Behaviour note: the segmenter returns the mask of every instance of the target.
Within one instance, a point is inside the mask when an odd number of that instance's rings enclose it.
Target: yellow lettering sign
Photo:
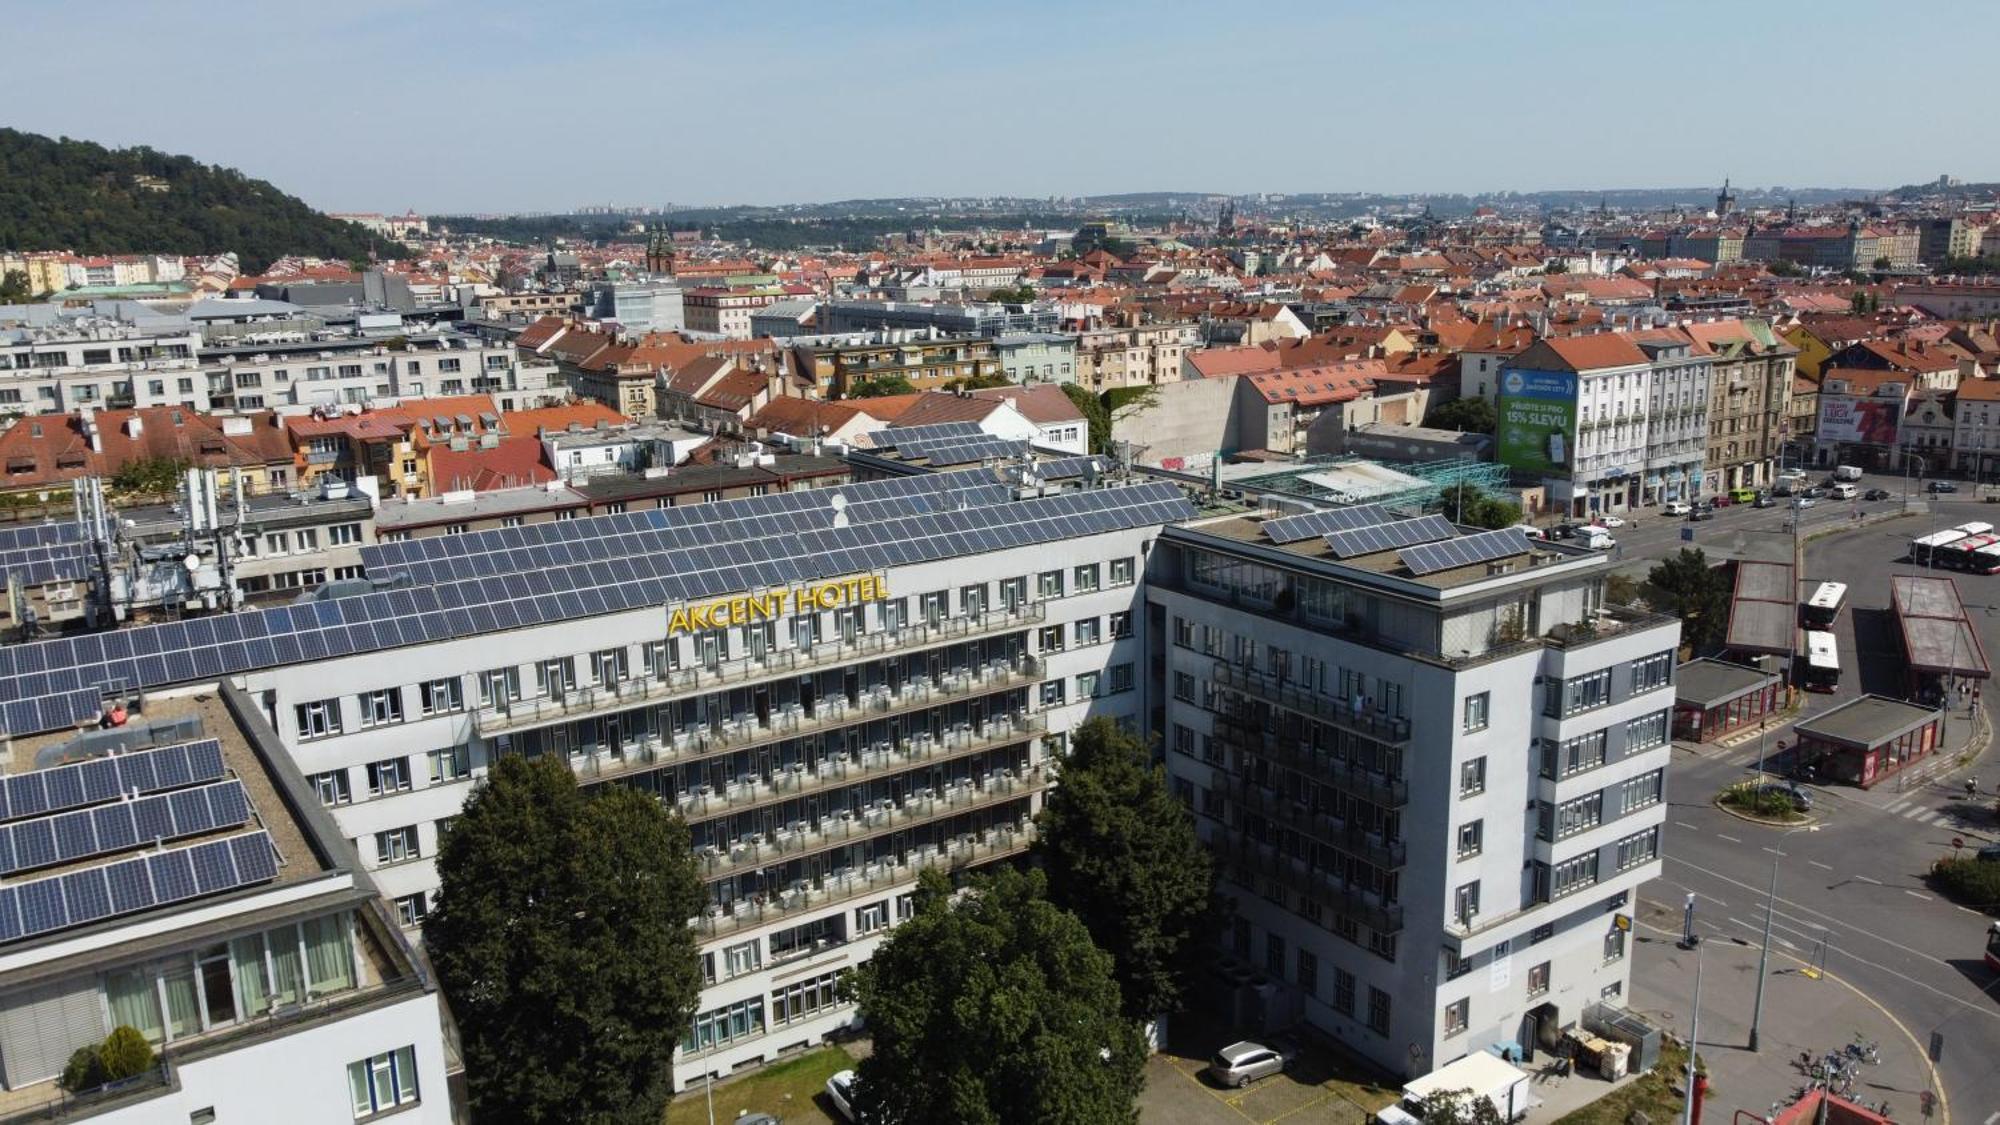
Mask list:
[[[859,575],[760,594],[744,595],[670,608],[667,629],[668,636],[743,625],[779,618],[786,614],[788,606],[797,612],[812,612],[859,605],[866,602],[886,600],[889,595],[886,582],[880,575]]]

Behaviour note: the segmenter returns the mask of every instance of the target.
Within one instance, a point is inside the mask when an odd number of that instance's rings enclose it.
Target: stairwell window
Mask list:
[[[335,698],[299,704],[295,707],[297,732],[300,739],[313,739],[333,736],[342,733],[339,700]]]
[[[366,1120],[402,1106],[417,1104],[420,1100],[414,1046],[405,1046],[390,1052],[348,1064],[348,1074],[355,1121]]]
[[[364,693],[359,697],[361,708],[361,725],[365,728],[400,722],[403,718],[402,698],[400,689],[390,688]]]
[[[1443,1020],[1444,1024],[1443,1035],[1452,1036],[1465,1032],[1469,1022],[1469,999],[1461,999],[1445,1007]]]
[[[378,863],[385,865],[420,858],[421,854],[417,827],[413,825],[376,833],[375,838]]]
[[[463,687],[462,681],[457,676],[427,682],[419,685],[421,713],[427,716],[445,714],[464,710]]]

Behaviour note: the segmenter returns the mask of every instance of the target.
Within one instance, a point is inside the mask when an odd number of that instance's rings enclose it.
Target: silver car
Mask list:
[[[1295,1051],[1287,1047],[1268,1046],[1250,1041],[1240,1041],[1223,1048],[1212,1058],[1207,1068],[1210,1075],[1218,1084],[1227,1087],[1241,1087],[1252,1081],[1282,1072],[1294,1061]]]

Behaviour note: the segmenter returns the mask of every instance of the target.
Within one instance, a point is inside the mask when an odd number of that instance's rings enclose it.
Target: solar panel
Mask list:
[[[1417,518],[1377,524],[1326,534],[1324,538],[1335,557],[1345,559],[1450,538],[1456,533],[1453,525],[1441,516],[1430,515]]]
[[[0,821],[37,816],[109,801],[135,792],[141,795],[172,788],[221,780],[226,772],[218,740],[209,739],[13,775],[0,790]]]
[[[79,871],[0,887],[0,943],[52,933],[156,906],[270,881],[278,874],[275,853],[268,834],[261,831],[175,850],[96,866]]]
[[[187,837],[247,823],[251,812],[241,781],[231,780],[217,784],[175,791],[91,809],[84,809],[0,826],[0,875],[108,854],[140,844]]]
[[[0,551],[81,542],[87,538],[84,526],[75,522],[13,525],[0,529]]]
[[[1094,456],[1081,456],[1065,458],[1055,458],[1038,462],[1034,467],[1035,474],[1045,480],[1071,479],[1086,476],[1093,467],[1101,474],[1107,470],[1108,464],[1105,458]]]
[[[1402,552],[1400,559],[1413,575],[1422,576],[1441,571],[1518,555],[1530,551],[1530,542],[1519,528],[1507,528],[1416,546]]]
[[[940,438],[967,437],[985,432],[974,422],[964,421],[901,427],[887,427],[865,433],[874,449],[899,448],[904,444]]]
[[[1266,537],[1275,543],[1285,544],[1334,533],[1392,521],[1394,517],[1379,505],[1366,504],[1319,510],[1298,515],[1267,520],[1261,525]]]

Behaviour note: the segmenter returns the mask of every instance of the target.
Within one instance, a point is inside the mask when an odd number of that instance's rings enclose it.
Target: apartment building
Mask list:
[[[254,703],[232,684],[211,681],[149,694],[122,728],[25,736],[18,718],[6,773],[8,833],[62,841],[12,866],[0,897],[0,1116],[10,1120],[81,1119],[107,1123],[278,1121],[335,1125],[396,1113],[398,1121],[452,1123],[452,1072],[438,995],[341,831],[322,807]],[[99,1043],[118,1026],[137,1029],[160,1053],[154,1068],[113,1088],[71,1095],[56,1085],[72,1051]]]
[[[1151,386],[1181,378],[1183,355],[1201,346],[1201,327],[1191,321],[1090,329],[1079,334],[1076,349],[1076,382],[1098,392],[1124,387]]]
[[[202,360],[210,381],[210,399],[215,409],[234,410],[277,409],[296,414],[316,408],[376,406],[399,399],[478,394],[507,395],[506,409],[543,405],[562,396],[541,377],[541,386],[530,386],[533,371],[546,369],[522,366],[514,348],[453,331],[431,331],[388,338],[333,335],[290,343],[244,343],[203,349]]]
[[[1775,479],[1788,429],[1786,423],[1798,352],[1764,320],[1744,319],[1690,323],[1683,327],[1686,334],[1709,352],[1713,365],[1707,396],[1705,463],[1701,475],[1703,495],[1714,496],[1736,489],[1765,487]]]
[[[687,289],[682,295],[684,325],[687,331],[730,339],[745,340],[752,338],[751,319],[754,313],[774,303],[784,295],[782,290],[774,287],[747,286],[737,287],[704,286]]]
[[[1055,310],[1031,306],[1016,312],[1015,307],[992,303],[937,303],[858,300],[831,300],[819,310],[819,332],[838,333],[884,330],[932,330],[947,335],[981,335],[998,337],[1018,333],[1050,332],[1056,329],[1059,319]]]
[[[0,322],[0,415],[66,412],[80,408],[115,409],[139,406],[178,406],[199,411],[210,409],[209,381],[197,363],[202,344],[200,332],[184,325],[148,327],[93,312],[77,313],[51,306],[30,306],[34,318],[15,323]]]
[[[1640,505],[1646,469],[1650,357],[1622,332],[1541,339],[1504,363],[1501,370],[1497,459],[1517,470],[1542,473],[1552,509],[1578,516],[1621,511]]]
[[[857,381],[894,378],[906,379],[916,391],[934,390],[959,380],[997,376],[1003,372],[994,339],[983,337],[903,338],[907,334],[890,332],[875,341],[795,348],[801,369],[813,382],[820,398],[845,397]]]
[[[1441,520],[1410,534],[1380,510],[1365,507],[1284,519],[1228,516],[1163,529],[1148,562],[1145,597],[1149,705],[1175,792],[1196,814],[1236,907],[1227,950],[1279,991],[1264,1008],[1274,1023],[1300,1016],[1394,1073],[1414,1076],[1497,1043],[1550,1043],[1593,1002],[1619,1002],[1629,987],[1627,928],[1635,888],[1658,874],[1678,622],[1603,604],[1604,555],[1525,539],[1513,530],[1463,536]]]
[[[1641,502],[1648,505],[1692,498],[1701,492],[1709,433],[1708,414],[1714,363],[1708,347],[1676,327],[1632,333],[1634,341],[1650,360],[1644,405],[1645,459]]]

